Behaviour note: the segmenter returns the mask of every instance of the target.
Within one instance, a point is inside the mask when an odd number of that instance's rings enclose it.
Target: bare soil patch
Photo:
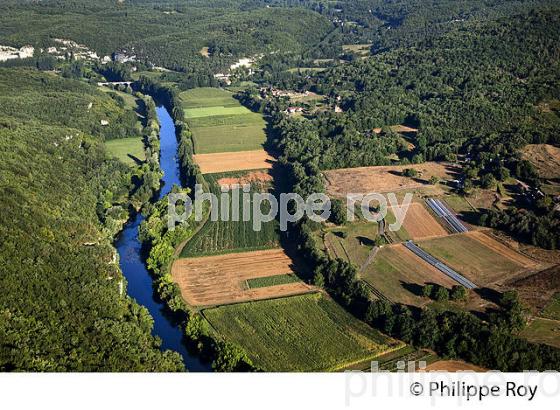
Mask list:
[[[404,125],[394,125],[389,127],[392,131],[399,133],[417,133],[419,129],[414,128]],[[374,128],[373,131],[378,134],[382,132],[382,128]]]
[[[194,160],[199,166],[203,174],[244,170],[265,169],[271,169],[275,159],[263,150],[256,150],[254,151],[245,151],[203,154],[199,154],[193,155]]]
[[[209,48],[210,47],[202,47],[199,51],[200,54],[205,57],[210,57]]]
[[[218,185],[222,186],[241,185],[251,184],[255,183],[266,184],[273,182],[273,177],[269,173],[265,171],[253,171],[238,177],[234,177],[222,178],[218,179]]]
[[[430,372],[435,371],[455,372],[464,371],[483,372],[487,372],[487,369],[468,363],[462,361],[454,360],[440,360],[435,362],[428,365],[424,371]]]
[[[330,170],[323,173],[327,183],[327,194],[337,197],[344,197],[349,193],[370,193],[375,192],[379,193],[427,187],[431,187],[428,182],[432,176],[437,176],[440,180],[447,179],[455,179],[459,168],[455,165],[447,163],[428,162],[421,164],[365,167]],[[412,168],[416,170],[419,175],[413,178],[405,177],[402,172],[408,168]]]
[[[556,179],[560,178],[560,148],[547,144],[530,144],[522,149],[523,158],[531,162],[535,167],[540,177],[544,179]]]
[[[296,282],[259,288],[249,289],[246,282],[249,279],[294,273],[294,262],[281,248],[272,250],[247,252],[214,256],[179,259],[172,266],[172,278],[178,284],[184,299],[190,306],[205,306],[220,305],[300,294],[316,291],[315,288],[302,282]]]

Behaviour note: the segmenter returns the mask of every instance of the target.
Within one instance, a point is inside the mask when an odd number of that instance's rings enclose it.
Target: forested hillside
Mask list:
[[[491,186],[510,177],[519,178],[538,190],[541,184],[532,165],[521,157],[520,149],[527,144],[538,143],[559,144],[560,117],[555,107],[560,97],[560,21],[558,8],[544,7],[491,21],[472,21],[441,36],[424,40],[411,47],[398,48],[347,64],[339,64],[332,68],[312,75],[300,72],[271,79],[276,87],[310,90],[328,97],[332,104],[339,104],[341,112],[325,110],[296,125],[288,123],[280,127],[286,132],[282,142],[288,161],[303,156],[321,169],[386,164],[390,154],[397,154],[400,163],[463,159],[463,192],[467,194],[473,186]],[[549,195],[538,201],[517,204],[513,210],[481,217],[480,223],[508,230],[520,239],[551,249],[559,247],[560,239],[557,233],[560,222],[554,208],[553,198]],[[414,148],[410,150],[386,126],[405,123],[419,130],[408,137]],[[277,112],[280,108],[258,98],[255,93],[247,92],[242,97],[259,109]],[[385,127],[380,135],[372,131],[377,127]],[[526,208],[524,213],[516,213],[516,208]]]
[[[158,65],[182,71],[218,70],[227,66],[238,58],[264,52],[278,52],[283,50],[300,51],[320,40],[331,28],[329,20],[317,13],[303,9],[283,8],[265,8],[265,1],[251,6],[242,1],[207,2],[193,1],[174,2],[156,1],[119,2],[104,0],[94,2],[80,1],[47,1],[20,6],[18,1],[0,5],[0,44],[19,46],[29,43],[41,47],[55,44],[53,38],[71,39],[94,50],[101,56],[122,50]],[[203,47],[208,47],[211,58],[204,57],[200,52]]]
[[[131,113],[121,108],[108,96],[83,83],[25,69],[12,70],[0,69],[0,203],[1,271],[0,278],[0,370],[71,371],[173,371],[182,369],[181,357],[171,352],[161,353],[155,339],[150,335],[152,320],[146,309],[136,304],[124,293],[126,286],[116,264],[116,253],[111,244],[114,226],[128,217],[129,192],[133,187],[131,169],[115,160],[107,160],[102,141],[111,134],[133,132],[127,126]],[[107,131],[97,128],[100,121],[107,118],[120,126]]]

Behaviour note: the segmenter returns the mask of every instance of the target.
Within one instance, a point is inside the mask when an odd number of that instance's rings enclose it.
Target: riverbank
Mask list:
[[[210,371],[210,366],[188,351],[185,344],[183,329],[154,291],[154,281],[145,264],[145,256],[138,235],[140,226],[146,217],[137,212],[126,225],[117,238],[115,245],[120,256],[120,268],[128,284],[126,293],[148,310],[154,321],[152,334],[161,339],[161,350],[174,350],[182,355],[185,366],[188,371]],[[158,107],[156,111],[160,125],[160,167],[163,172],[162,185],[157,198],[159,200],[169,193],[174,185],[181,185],[177,153],[178,146],[172,118],[164,107]]]

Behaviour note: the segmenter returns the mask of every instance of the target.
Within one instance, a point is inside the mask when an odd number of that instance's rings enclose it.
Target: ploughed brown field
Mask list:
[[[435,371],[454,372],[463,371],[482,372],[486,372],[487,370],[481,367],[468,363],[462,361],[454,360],[441,360],[430,364],[425,367],[427,368],[423,371],[429,371],[427,372]]]
[[[323,174],[327,182],[326,186],[327,194],[336,197],[345,197],[349,193],[375,193],[390,192],[408,189],[413,189],[428,186],[428,181],[433,175],[441,179],[455,179],[459,169],[454,165],[447,163],[428,162],[421,164],[402,165],[394,166],[378,166],[340,169],[324,171]],[[418,171],[419,175],[413,178],[405,177],[402,172],[408,168],[412,168]]]
[[[281,249],[268,250],[228,254],[213,256],[178,259],[172,266],[172,278],[178,284],[184,299],[190,306],[207,306],[227,304],[273,298],[306,293],[315,291],[315,288],[302,282],[297,282],[258,288],[248,289],[247,280],[252,279],[292,273],[294,268],[292,259]]]
[[[412,239],[419,239],[431,237],[435,237],[448,235],[448,232],[443,227],[428,211],[421,203],[414,202],[409,205],[403,224],[405,230]]]
[[[239,177],[226,177],[218,179],[217,183],[221,186],[242,185],[256,183],[272,183],[273,179],[272,175],[266,171],[252,171],[254,172],[249,172]]]
[[[270,169],[275,159],[263,150],[248,151],[228,152],[204,154],[197,154],[193,155],[195,162],[199,165],[200,169],[203,174],[245,170],[264,169]]]

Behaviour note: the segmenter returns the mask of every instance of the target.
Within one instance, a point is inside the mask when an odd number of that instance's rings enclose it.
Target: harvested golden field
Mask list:
[[[523,157],[534,165],[540,177],[544,179],[556,179],[560,178],[560,148],[547,144],[530,144],[526,146],[522,150]]]
[[[427,252],[460,273],[479,286],[487,286],[491,284],[500,284],[526,274],[530,270],[535,270],[539,268],[539,263],[519,253],[487,235],[482,231],[471,231],[465,233],[419,241],[418,245]]]
[[[431,237],[444,236],[449,234],[443,227],[428,211],[422,203],[411,203],[408,208],[403,224],[405,230],[412,239],[421,239]]]
[[[251,279],[262,278],[293,273],[293,260],[281,249],[238,253],[213,256],[178,259],[172,266],[172,278],[178,284],[184,299],[190,306],[205,306],[229,304],[238,302],[258,300],[307,293],[316,289],[300,281],[271,286],[265,286],[250,289],[246,281]]]
[[[538,262],[535,261],[509,247],[481,231],[473,231],[466,234],[475,238],[487,247],[500,254],[517,263],[527,269],[534,268],[538,266]]]
[[[256,150],[254,151],[247,151],[229,152],[205,154],[199,154],[193,155],[195,162],[199,165],[200,169],[203,174],[210,173],[217,173],[242,170],[265,169],[270,169],[275,159],[263,150]]]
[[[440,360],[426,366],[426,368],[422,371],[432,372],[436,371],[449,372],[471,371],[474,372],[486,372],[487,370],[481,367],[472,364],[457,360]]]
[[[345,197],[349,193],[376,193],[390,192],[408,189],[422,188],[428,185],[429,179],[433,176],[443,179],[454,179],[459,170],[456,166],[446,163],[429,162],[421,164],[391,166],[382,166],[351,168],[324,171],[324,175],[326,182],[327,194],[336,197]],[[403,171],[408,168],[413,168],[420,174],[412,179],[403,175]]]

